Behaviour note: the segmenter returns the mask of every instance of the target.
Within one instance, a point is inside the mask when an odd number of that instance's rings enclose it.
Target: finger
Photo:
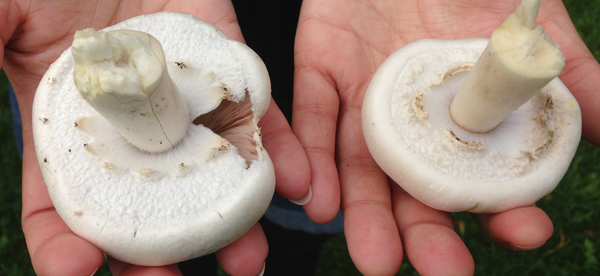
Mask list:
[[[398,271],[402,262],[402,245],[392,211],[391,195],[389,189],[387,176],[381,171],[370,155],[363,138],[360,123],[360,108],[345,106],[340,114],[340,126],[338,148],[339,169],[342,197],[342,208],[344,216],[346,238],[350,255],[357,268],[365,275],[392,275]]]
[[[580,106],[582,114],[582,124],[583,138],[597,145],[600,145],[600,120],[596,120],[600,115],[600,81],[600,65],[591,54],[587,56],[577,59],[567,60],[567,65],[560,77],[565,84],[576,98]]]
[[[513,251],[526,251],[538,248],[544,244],[551,236],[553,232],[553,225],[550,219],[544,211],[535,206],[528,206],[513,209],[495,214],[475,214],[474,216],[479,225],[495,244],[506,250]]]
[[[453,221],[449,213],[444,212],[428,207],[411,196],[396,184],[392,182],[391,186],[393,194],[394,215],[398,226],[407,257],[415,269],[422,275],[474,275],[474,261],[467,248],[453,228]]]
[[[31,125],[30,120],[23,120],[23,132],[25,148],[23,155],[23,163],[22,194],[23,200],[22,225],[33,267],[37,275],[90,275],[104,263],[104,255],[99,249],[87,241],[73,234],[63,221],[55,210],[49,196],[40,171],[31,136]],[[23,115],[25,119],[31,115]]]
[[[311,68],[301,67],[297,64],[302,63],[297,60],[295,73],[292,124],[293,130],[304,149],[310,165],[311,177],[310,185],[313,193],[312,200],[303,206],[309,217],[316,223],[326,223],[332,220],[339,211],[340,203],[340,196],[338,176],[334,157],[335,149],[336,125],[339,101],[334,86],[319,72]]]
[[[178,276],[182,275],[177,266],[173,265],[166,266],[154,267],[139,266],[125,263],[115,259],[108,257],[111,273],[115,276]]]
[[[310,169],[307,157],[302,146],[290,128],[285,117],[277,106],[274,100],[271,100],[270,107],[259,123],[261,130],[263,140],[263,144],[270,156],[274,165],[276,178],[276,191],[284,197],[296,200],[304,197],[309,193],[310,173]]]
[[[600,65],[582,40],[574,26],[568,14],[562,1],[550,1],[541,6],[539,22],[545,26],[547,31],[556,43],[560,43],[561,50],[566,59],[566,65],[559,77],[569,89],[576,98],[582,110],[582,118],[583,138],[597,145],[600,145],[600,120],[595,119],[600,117],[600,79]]]
[[[262,229],[258,223],[257,223],[243,236],[238,239],[231,244],[220,250],[216,254],[219,263],[225,272],[230,275],[247,275],[251,276],[258,275],[265,265],[265,260],[268,254],[268,247],[266,238]]]

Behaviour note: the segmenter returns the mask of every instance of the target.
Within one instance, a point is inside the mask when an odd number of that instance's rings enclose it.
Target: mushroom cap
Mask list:
[[[495,212],[532,204],[552,191],[564,175],[574,155],[581,136],[581,113],[576,100],[560,80],[555,78],[526,103],[507,117],[498,126],[488,133],[471,133],[458,127],[452,120],[449,113],[449,107],[468,71],[480,56],[489,40],[484,38],[453,40],[423,40],[412,43],[396,51],[381,65],[372,79],[365,95],[362,110],[362,123],[364,136],[370,152],[377,163],[390,177],[411,195],[430,207],[449,212],[467,211],[476,213]]]
[[[215,26],[187,14],[171,12],[164,12],[133,18],[103,30],[129,29],[146,32],[157,38],[162,44],[169,73],[187,104],[190,115],[190,128],[183,141],[170,150],[159,153],[143,152],[130,144],[81,97],[73,81],[74,60],[69,47],[47,71],[36,92],[33,110],[33,123],[36,151],[47,188],[57,211],[73,232],[98,246],[110,256],[129,263],[155,266],[175,263],[211,253],[234,241],[252,227],[266,211],[274,192],[275,180],[273,165],[261,142],[258,120],[267,111],[270,101],[270,84],[267,70],[260,58],[248,46],[228,38]],[[206,94],[224,84],[232,102],[251,102],[252,115],[249,136],[256,157],[248,161],[239,154],[240,149],[226,141],[202,124],[192,123],[196,118],[217,108],[224,98]]]

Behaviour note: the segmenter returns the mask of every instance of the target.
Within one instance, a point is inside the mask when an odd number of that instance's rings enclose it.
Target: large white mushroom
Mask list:
[[[381,168],[396,182],[415,198],[436,209],[447,211],[496,212],[531,204],[552,191],[565,173],[574,155],[581,136],[581,114],[576,100],[557,77],[566,63],[558,47],[544,31],[543,27],[535,24],[541,0],[524,0],[493,33],[490,39],[477,38],[452,41],[424,40],[412,43],[395,52],[383,63],[374,76],[364,98],[362,117],[364,136],[371,154]]]
[[[49,193],[58,213],[75,233],[95,244],[113,258],[139,265],[165,265],[211,253],[234,241],[252,227],[266,210],[273,194],[275,181],[273,164],[262,145],[258,121],[265,114],[270,102],[270,84],[266,68],[259,57],[245,45],[230,39],[214,26],[187,14],[165,12],[133,18],[101,31],[87,29],[76,33],[72,47],[65,51],[46,73],[37,90],[33,110],[36,151]]]

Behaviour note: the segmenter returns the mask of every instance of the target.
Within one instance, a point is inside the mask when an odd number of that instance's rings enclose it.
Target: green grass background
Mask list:
[[[598,262],[600,258],[600,197],[600,149],[583,140],[567,174],[554,192],[537,203],[553,220],[555,229],[554,234],[546,244],[539,249],[522,253],[511,253],[500,250],[480,231],[468,213],[453,213],[457,231],[474,257],[476,265],[476,275],[600,275],[600,267]],[[0,71],[0,275],[34,275],[20,225],[21,199],[21,163],[12,131],[11,113],[8,98],[8,83],[5,74]],[[596,58],[600,59],[600,0],[563,0],[578,31]],[[317,275],[360,275],[351,261],[345,243],[344,235],[340,234],[325,244],[320,258]],[[418,275],[406,260],[398,275]],[[105,265],[96,275],[111,275]]]

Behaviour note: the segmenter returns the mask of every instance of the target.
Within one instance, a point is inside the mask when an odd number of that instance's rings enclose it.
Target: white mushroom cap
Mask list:
[[[190,127],[180,142],[166,151],[150,153],[139,149],[132,145],[103,117],[99,115],[82,97],[75,86],[73,77],[74,63],[71,49],[67,49],[46,73],[37,90],[33,110],[33,123],[36,151],[48,190],[58,213],[74,232],[98,246],[112,257],[137,265],[161,265],[174,263],[211,253],[234,241],[252,227],[266,210],[273,194],[275,181],[273,165],[261,142],[258,120],[265,114],[270,102],[270,84],[266,68],[258,56],[245,45],[228,38],[216,27],[187,14],[164,12],[130,19],[104,30],[109,31],[123,29],[143,31],[152,35],[163,45],[167,71],[187,104]],[[221,112],[232,127],[222,126],[220,120],[210,117]],[[233,112],[238,115],[228,117]]]
[[[579,107],[575,99],[557,77],[553,80],[522,106],[512,113],[489,133],[474,133],[466,131],[456,125],[450,116],[449,107],[466,76],[461,71],[469,70],[477,60],[488,43],[488,39],[479,38],[452,41],[430,40],[417,41],[396,51],[382,64],[374,76],[365,95],[362,112],[363,132],[370,152],[380,167],[396,182],[417,199],[434,208],[445,211],[498,212],[512,208],[531,204],[552,191],[565,173],[575,153],[581,134],[581,117]]]

